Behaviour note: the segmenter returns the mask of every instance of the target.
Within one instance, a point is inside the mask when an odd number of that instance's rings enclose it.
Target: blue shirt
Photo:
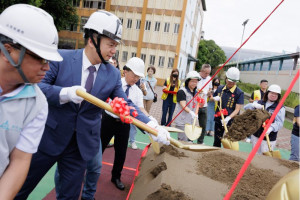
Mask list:
[[[220,96],[221,98],[221,104],[222,108],[220,109],[226,109],[228,112],[228,116],[235,110],[236,106],[236,104],[240,104],[243,105],[244,103],[244,92],[239,88],[236,85],[231,88],[232,89],[227,89],[226,86],[221,85],[221,86],[218,87],[213,96]],[[219,112],[219,108],[217,107],[216,113]],[[220,106],[220,102],[218,102],[218,106]]]
[[[293,126],[292,133],[293,135],[294,133],[294,135],[299,137],[299,127],[296,121]],[[295,118],[299,117],[299,106],[298,104],[295,108],[294,112],[294,116]]]

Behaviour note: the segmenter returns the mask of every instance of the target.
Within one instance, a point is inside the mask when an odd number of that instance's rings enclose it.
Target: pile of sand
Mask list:
[[[225,149],[221,149],[216,151],[204,152],[193,152],[176,148],[171,146],[162,146],[160,155],[156,155],[151,148],[140,165],[140,172],[138,176],[135,180],[135,186],[130,197],[131,200],[148,200],[152,199],[169,200],[175,200],[222,199],[228,191],[235,179],[244,162],[248,155],[248,153],[234,151]],[[265,199],[268,193],[278,180],[286,174],[291,171],[299,168],[299,164],[291,161],[276,159],[270,157],[256,155],[237,187],[231,199]]]
[[[270,117],[270,113],[269,113],[265,110],[261,110],[257,109],[259,110],[247,110],[242,114],[235,117],[232,124],[231,125],[228,130],[228,133],[223,137],[227,138],[232,141],[238,141],[243,140],[247,137],[255,133],[258,129],[262,127],[263,122],[264,122]]]

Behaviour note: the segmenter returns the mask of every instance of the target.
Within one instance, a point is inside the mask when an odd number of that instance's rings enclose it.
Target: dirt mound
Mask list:
[[[162,154],[166,152],[167,153],[170,155],[180,158],[181,157],[186,157],[184,153],[185,152],[180,152],[177,150],[178,149],[170,145],[165,145],[161,147],[160,150],[160,154]]]
[[[192,200],[191,198],[187,196],[183,193],[178,191],[173,191],[171,188],[171,186],[164,184],[162,184],[160,189],[157,191],[149,195],[146,199],[147,200],[171,200],[169,199],[176,200]]]
[[[167,170],[167,166],[165,162],[162,162],[154,168],[151,172],[151,174],[155,177],[162,172],[162,171]]]
[[[229,128],[228,132],[225,136],[225,138],[227,138],[232,141],[238,141],[243,140],[247,137],[253,134],[262,126],[263,122],[270,117],[270,114],[265,110],[261,110],[257,109],[259,110],[246,110],[243,114],[239,115],[234,118],[233,122]]]
[[[275,174],[274,174],[272,170],[261,169],[257,168],[250,164],[247,170],[236,189],[234,194],[232,195],[232,199],[265,199],[268,193],[281,177]],[[214,180],[225,183],[229,186],[233,183],[243,164],[244,160],[238,157],[230,155],[223,153],[215,152],[208,157],[204,157],[198,160],[198,172]]]

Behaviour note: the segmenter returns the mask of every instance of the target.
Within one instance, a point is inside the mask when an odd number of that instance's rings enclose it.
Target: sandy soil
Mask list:
[[[253,134],[262,126],[263,122],[270,117],[270,115],[267,111],[263,110],[246,110],[244,113],[235,117],[233,122],[230,127],[229,126],[228,132],[225,136],[225,138],[227,138],[232,141],[238,141],[243,140],[247,137]]]
[[[196,199],[194,200],[204,199],[212,200],[222,199],[228,191],[249,153],[240,152],[224,149],[214,151],[198,153],[180,149],[170,146],[163,146],[159,155],[155,154],[151,148],[143,160],[140,167],[140,173],[135,180],[135,186],[130,198],[132,200],[151,200],[155,199],[166,200],[187,200]],[[256,155],[233,194],[232,199],[265,199],[268,193],[278,180],[286,174],[294,169],[299,168],[299,164],[291,161],[276,159],[270,157]]]

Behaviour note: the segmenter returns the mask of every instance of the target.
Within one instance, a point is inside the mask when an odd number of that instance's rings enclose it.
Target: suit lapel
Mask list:
[[[73,79],[72,81],[73,83],[72,84],[73,86],[77,85],[81,85],[82,67],[82,59],[83,49],[79,49],[81,50],[76,51],[71,61],[72,75],[73,76],[72,79]],[[74,104],[74,105],[78,111],[79,108],[79,104]]]

